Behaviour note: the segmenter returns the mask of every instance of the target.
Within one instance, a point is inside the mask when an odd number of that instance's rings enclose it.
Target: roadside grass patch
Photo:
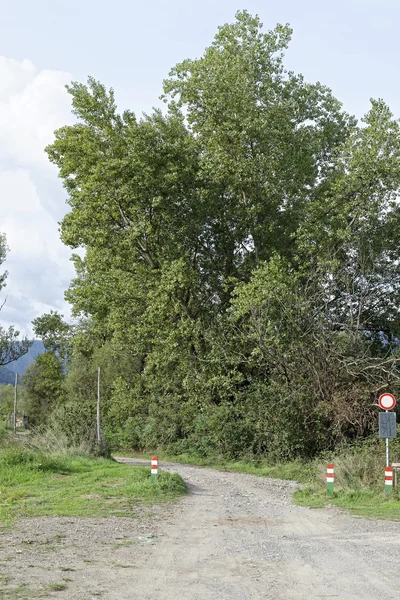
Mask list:
[[[341,509],[345,509],[354,515],[366,518],[373,518],[395,520],[400,520],[400,498],[398,492],[394,492],[389,496],[383,491],[371,489],[352,491],[339,490],[332,495],[334,496],[328,496],[323,489],[309,486],[307,486],[302,489],[296,490],[293,495],[294,500],[296,504],[313,508],[321,508],[329,505],[333,505]]]
[[[49,591],[65,591],[63,590],[67,589],[67,583],[63,582],[59,582],[61,583],[51,583],[46,585],[46,589]]]
[[[331,504],[339,508],[348,510],[351,514],[369,518],[400,520],[400,496],[399,489],[395,489],[389,494],[384,491],[385,442],[380,440],[373,437],[351,447],[343,448],[325,459],[314,460],[315,470],[317,475],[309,485],[295,491],[293,496],[296,504],[317,508]],[[326,494],[326,465],[329,461],[335,464],[335,480],[333,497]],[[397,460],[400,456],[400,444],[398,439],[391,441],[392,456]]]
[[[88,517],[105,517],[116,516],[133,517],[135,504],[172,500],[188,490],[180,475],[161,472],[156,483],[152,483],[150,477],[150,468],[125,465],[108,459],[77,456],[64,456],[50,455],[17,447],[11,447],[4,450],[0,455],[0,522],[7,525],[17,518],[43,516]]]

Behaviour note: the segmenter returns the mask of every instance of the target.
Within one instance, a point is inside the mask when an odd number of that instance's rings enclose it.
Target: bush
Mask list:
[[[69,454],[81,454],[86,455],[99,453],[97,441],[96,420],[96,413],[94,407],[87,404],[80,404],[70,402],[57,407],[50,415],[46,429],[42,431],[36,431],[35,437],[40,447],[47,446],[54,451]]]
[[[9,429],[7,425],[4,421],[0,421],[0,444],[2,444],[8,435],[9,431]]]
[[[320,480],[322,486],[325,486],[326,478],[326,466],[328,462],[333,462],[335,467],[335,489],[346,491],[351,490],[355,492],[369,488],[374,488],[380,491],[384,484],[385,450],[385,441],[373,436],[353,446],[343,446],[339,451],[334,454],[327,454],[322,458],[317,461]],[[400,440],[396,439],[390,441],[392,462],[400,462]]]

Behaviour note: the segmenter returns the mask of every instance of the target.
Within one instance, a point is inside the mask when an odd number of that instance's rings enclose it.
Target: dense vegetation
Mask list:
[[[384,101],[374,100],[361,123],[346,113],[328,88],[285,70],[283,61],[292,31],[285,25],[264,33],[259,19],[241,11],[233,24],[223,25],[201,58],[178,63],[164,83],[164,108],[138,119],[130,110],[118,114],[113,93],[91,77],[86,85],[74,82],[69,88],[77,123],[58,130],[47,152],[63,180],[70,210],[61,223],[62,242],[81,251],[73,256],[77,274],[66,294],[78,321],[69,328],[56,312],[35,320],[35,331],[48,349],[29,370],[24,380],[34,422],[56,422],[70,438],[94,437],[97,366],[102,368],[103,432],[110,447],[141,448],[157,447],[225,456],[262,455],[277,459],[308,458],[348,440],[363,438],[377,427],[376,399],[381,390],[397,392],[399,377],[399,242],[400,128]]]

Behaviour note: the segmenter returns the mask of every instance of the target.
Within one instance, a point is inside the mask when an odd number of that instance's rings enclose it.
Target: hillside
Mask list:
[[[0,384],[4,384],[5,385],[10,384],[14,384],[15,380],[15,373],[14,373],[5,367],[0,367]]]
[[[34,361],[37,355],[44,352],[44,347],[42,341],[39,340],[35,340],[32,345],[27,354],[23,355],[20,359],[9,364],[5,367],[0,367],[0,384],[14,384],[15,380],[15,373],[18,373],[18,375],[22,375],[25,371]]]

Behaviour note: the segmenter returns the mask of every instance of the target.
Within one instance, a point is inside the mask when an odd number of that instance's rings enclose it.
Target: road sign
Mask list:
[[[379,438],[396,438],[396,413],[388,412],[379,413]]]
[[[385,393],[380,396],[378,401],[381,408],[385,410],[392,410],[394,407],[396,403],[395,397],[391,394],[389,393]]]

